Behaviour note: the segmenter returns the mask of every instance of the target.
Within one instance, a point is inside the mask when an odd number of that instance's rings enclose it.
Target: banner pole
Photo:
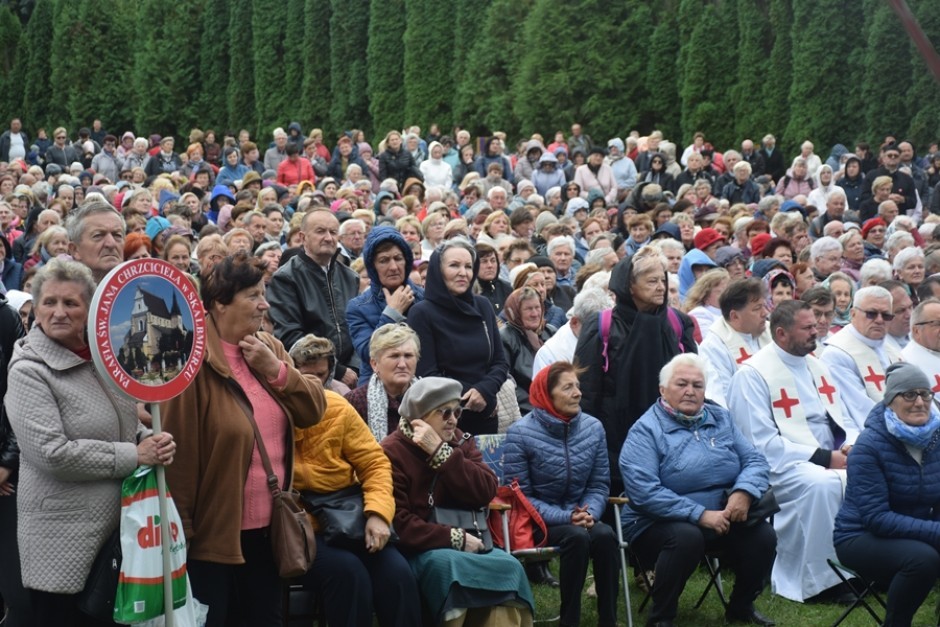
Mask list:
[[[157,464],[156,471],[158,493],[163,570],[164,614],[166,627],[175,627],[175,621],[173,604],[172,571],[171,556],[170,552],[171,540],[167,501],[167,491],[165,473],[165,467]],[[160,410],[159,404],[155,403],[151,405],[152,424],[154,435],[162,433]]]

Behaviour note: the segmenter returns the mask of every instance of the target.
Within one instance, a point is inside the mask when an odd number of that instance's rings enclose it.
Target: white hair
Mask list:
[[[575,297],[573,306],[568,313],[570,318],[576,318],[581,321],[585,321],[596,315],[605,309],[612,308],[614,303],[606,289],[594,288],[588,288],[586,287]]]
[[[694,353],[682,353],[672,358],[661,370],[659,376],[659,385],[664,388],[672,378],[676,368],[680,366],[688,366],[696,368],[702,374],[703,378],[707,378],[708,370],[707,362],[701,357]]]
[[[873,258],[864,262],[860,269],[860,285],[865,286],[871,283],[876,284],[884,281],[891,280],[893,276],[891,264],[886,260],[878,258]]]
[[[589,251],[585,258],[585,265],[592,264],[603,264],[603,258],[614,251],[612,247],[606,246]]]
[[[607,271],[601,271],[603,272],[598,272],[590,276],[585,282],[581,290],[594,289],[602,289],[606,292],[609,288],[609,283],[611,275],[611,272]]]
[[[548,257],[558,248],[562,246],[568,246],[573,255],[575,251],[575,243],[572,237],[566,235],[553,238],[548,244],[546,250]]]
[[[494,186],[488,191],[487,195],[487,199],[492,199],[494,194],[501,193],[508,198],[508,194],[505,189],[500,186]]]
[[[365,229],[366,227],[365,223],[363,220],[356,218],[351,218],[341,223],[337,234],[341,237],[346,235],[350,227],[358,225]]]
[[[664,238],[657,241],[658,248],[664,253],[669,250],[673,250],[681,253],[684,255],[686,251],[684,245],[680,242],[671,238]]]
[[[853,308],[859,308],[863,300],[867,298],[876,300],[887,301],[889,308],[893,308],[893,299],[891,293],[885,288],[878,286],[869,286],[860,289],[855,293],[852,304]]]
[[[888,237],[885,246],[886,251],[890,251],[896,248],[903,248],[912,247],[915,245],[915,241],[912,235],[905,231],[896,231]]]
[[[277,128],[273,130],[273,136],[275,139],[279,137],[287,137],[287,133],[280,127]]]
[[[908,263],[916,259],[925,260],[925,256],[923,252],[919,247],[913,246],[904,249],[898,252],[893,261],[893,269],[897,272],[903,270]]]
[[[824,255],[833,252],[837,252],[842,255],[843,247],[837,239],[830,236],[825,236],[818,239],[811,245],[810,252],[810,258],[813,263]]]

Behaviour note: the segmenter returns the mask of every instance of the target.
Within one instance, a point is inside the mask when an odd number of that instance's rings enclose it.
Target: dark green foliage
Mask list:
[[[304,14],[304,38],[301,50],[304,72],[299,106],[304,125],[312,128],[319,127],[323,129],[327,137],[331,136],[333,130],[330,120],[331,51],[329,27],[330,23],[331,3],[325,0],[306,0]]]
[[[257,115],[255,127],[262,137],[278,126],[286,126],[288,122],[288,91],[285,85],[285,63],[294,60],[285,40],[287,19],[287,3],[282,0],[252,0],[252,10],[251,25],[254,74],[254,99]]]
[[[482,29],[474,41],[465,61],[465,70],[458,85],[454,107],[454,117],[474,135],[485,135],[497,130],[519,127],[514,115],[511,87],[517,60],[523,51],[522,31],[517,25],[524,23],[533,3],[533,0],[494,0],[485,14]]]
[[[844,67],[849,48],[848,44],[850,37],[853,44],[861,40],[857,32],[846,32],[844,21],[844,2],[840,0],[794,0],[791,32],[793,49],[792,78],[789,95],[791,105],[782,148],[788,152],[807,139],[815,143],[820,153],[841,139],[839,132],[843,124],[843,106],[849,86]]]
[[[786,126],[790,113],[789,89],[792,75],[792,40],[790,34],[790,27],[792,20],[792,13],[789,0],[770,0],[770,22],[769,26],[772,42],[766,79],[763,83],[761,107],[764,122],[754,130],[756,143],[757,135],[762,136],[771,132],[780,139]]]
[[[201,23],[199,67],[199,76],[200,84],[196,98],[192,99],[188,109],[190,119],[197,121],[201,129],[212,128],[217,132],[217,138],[221,140],[223,130],[229,126],[227,91],[230,64],[229,19],[230,2],[226,0],[205,0]]]
[[[204,125],[207,120],[201,113],[188,108],[200,86],[200,38],[201,4],[166,3],[162,0],[140,0],[133,60],[132,86],[136,99],[134,120],[136,128],[162,134],[186,134],[192,125]],[[166,50],[173,50],[174,54],[168,55]]]
[[[304,30],[305,0],[287,0],[285,39],[284,45],[289,59],[285,64],[283,90],[285,95],[284,103],[291,118],[300,122],[303,129],[307,130],[306,122],[300,117],[301,107],[301,95],[303,83],[304,62],[301,56],[305,37]]]
[[[732,56],[734,47],[725,45],[722,40],[714,35],[728,29],[728,24],[722,22],[718,7],[708,4],[703,9],[693,29],[688,46],[690,51],[684,73],[684,80],[680,87],[683,138],[688,141],[696,131],[704,132],[708,141],[717,146],[727,146],[734,140],[733,127],[735,108],[730,98],[731,84],[729,78],[733,78],[737,69]],[[735,41],[733,35],[730,40]]]
[[[700,129],[719,150],[774,132],[786,153],[808,138],[824,156],[835,142],[878,141],[887,131],[912,138],[922,151],[926,142],[940,137],[940,122],[933,109],[940,90],[885,0],[640,0],[561,2],[554,0],[475,0],[455,3],[437,0],[194,0],[173,4],[152,0],[0,0],[0,110],[22,117],[31,136],[38,126],[66,126],[71,132],[100,116],[108,129],[185,136],[193,126],[235,131],[246,127],[265,144],[272,128],[298,120],[304,129],[322,128],[329,145],[343,129],[361,128],[372,138],[415,123],[426,130],[435,121],[446,134],[456,122],[478,135],[502,129],[514,140],[537,131],[546,136],[577,121],[599,142],[637,130],[643,135],[658,127],[681,147]],[[940,46],[940,16],[935,0],[908,0],[930,39]]]
[[[912,116],[908,134],[908,138],[915,142],[915,146],[922,155],[930,143],[940,140],[940,118],[937,114],[937,104],[940,100],[940,85],[929,70],[916,47],[911,42],[910,51],[912,62],[913,74],[910,92],[906,92]],[[940,45],[940,12],[933,0],[910,0],[909,4],[918,19],[923,30],[936,50]]]
[[[52,71],[51,66],[50,49],[53,38],[53,0],[37,0],[29,22],[21,39],[19,55],[21,59],[25,58],[24,78],[22,82],[22,104],[20,112],[24,126],[32,131],[31,136],[35,135],[35,129],[42,125],[49,123],[48,113],[50,108],[50,80]]]
[[[245,1],[231,3],[229,26],[229,40],[230,60],[227,91],[229,126],[234,130],[242,128],[250,129],[253,137],[257,135],[254,90],[254,67],[252,49],[253,40],[252,29],[252,3]]]
[[[369,32],[367,52],[368,64],[368,89],[369,111],[375,136],[383,136],[389,130],[402,127],[404,123],[405,100],[404,83],[404,63],[401,43],[406,24],[404,0],[387,0],[380,2],[370,2]],[[470,4],[461,2],[458,7]]]
[[[646,108],[651,118],[649,126],[639,128],[641,133],[646,134],[655,129],[661,130],[667,138],[679,139],[680,124],[677,67],[676,59],[679,53],[680,46],[675,11],[663,10],[660,15],[659,22],[652,31],[648,50],[645,83],[648,90],[648,103]]]
[[[0,7],[0,106],[4,110],[12,112],[19,109],[21,102],[21,85],[25,72],[25,50],[22,56],[20,44],[22,33],[19,17],[8,7]]]
[[[72,126],[90,125],[93,119],[101,118],[107,128],[130,128],[133,123],[133,94],[129,88],[115,77],[130,76],[134,66],[133,57],[124,47],[115,43],[131,41],[135,33],[137,1],[133,0],[81,0],[67,3],[75,6],[75,19],[69,30],[68,54],[73,56],[75,65],[69,79],[66,98],[68,119]]]
[[[866,107],[866,119],[868,135],[873,138],[889,132],[897,135],[905,132],[909,123],[908,107],[909,93],[902,86],[910,86],[912,66],[909,60],[910,51],[907,35],[896,15],[886,3],[880,0],[867,0],[864,4],[868,18],[867,47],[864,58],[865,64],[864,76],[861,85]]]
[[[366,124],[365,132],[369,132],[369,127],[367,48],[369,29],[369,0],[332,0],[332,11],[330,20],[331,62],[331,91],[332,97],[330,117],[334,126],[343,131]]]
[[[426,130],[435,121],[443,129],[452,125],[452,101],[456,78],[453,74],[452,64],[454,43],[451,30],[445,26],[453,21],[453,3],[436,0],[405,0],[407,23],[403,38],[404,44],[405,124],[410,126],[415,124]]]
[[[572,122],[580,122],[595,140],[625,134],[626,119],[639,120],[636,109],[643,107],[644,86],[631,84],[630,76],[642,63],[635,65],[637,55],[642,58],[648,45],[639,33],[636,24],[649,21],[647,7],[641,2],[610,4],[594,0],[579,4],[559,4],[550,0],[536,0],[525,25],[524,47],[519,63],[519,72],[513,92],[515,113],[522,126],[523,135],[539,132],[549,133],[558,128],[568,128]],[[590,33],[590,41],[582,36]]]
[[[759,139],[766,121],[763,105],[763,86],[766,81],[772,44],[769,25],[769,8],[767,0],[738,1],[738,57],[737,82],[733,87],[732,97],[737,106],[738,114],[735,119],[736,139],[752,138]]]

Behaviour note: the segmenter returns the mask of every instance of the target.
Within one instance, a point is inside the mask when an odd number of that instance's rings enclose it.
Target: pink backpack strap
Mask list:
[[[612,309],[605,309],[599,313],[599,322],[602,344],[602,354],[603,362],[602,367],[604,372],[607,372],[609,368],[608,347],[610,335],[612,313]]]
[[[667,307],[667,313],[670,324],[677,338],[678,346],[680,353],[686,353],[682,341],[683,332],[681,320],[675,310],[671,307]]]

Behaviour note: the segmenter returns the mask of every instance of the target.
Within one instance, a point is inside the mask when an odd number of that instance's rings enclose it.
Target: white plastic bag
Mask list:
[[[141,466],[122,483],[121,546],[123,555],[114,611],[114,621],[123,624],[136,624],[162,616],[164,612],[163,569],[163,553],[156,472],[150,466]],[[186,574],[186,546],[181,519],[168,492],[167,497],[167,514],[170,527],[170,558],[172,573],[173,609],[184,608],[192,598]]]

